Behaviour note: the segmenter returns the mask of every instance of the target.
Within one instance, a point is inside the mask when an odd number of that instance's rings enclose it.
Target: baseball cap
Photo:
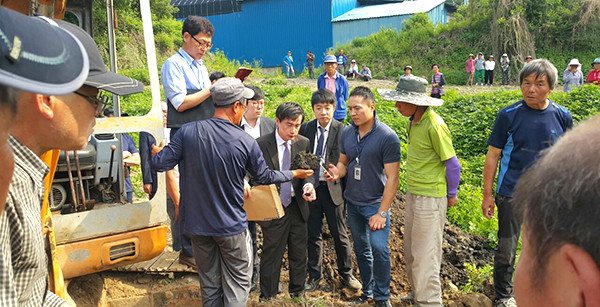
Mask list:
[[[215,105],[225,106],[233,103],[241,99],[241,98],[250,99],[254,96],[254,91],[244,86],[239,79],[230,77],[219,79],[219,80],[212,85],[210,89],[212,99]]]
[[[351,62],[356,63],[356,60],[353,59]]]
[[[413,70],[412,66],[408,65],[407,64],[404,68],[404,72],[405,71],[408,69],[410,69],[412,71]]]
[[[335,56],[333,55],[327,55],[324,60],[324,63],[337,63],[337,60]]]
[[[83,45],[89,57],[89,74],[84,84],[90,86],[119,95],[126,95],[143,92],[143,84],[137,80],[120,75],[116,73],[107,71],[97,46],[95,42],[90,35],[81,28],[68,22],[60,20],[54,20],[59,26],[74,35]]]
[[[88,56],[84,47],[72,34],[39,18],[27,16],[0,6],[0,49],[0,84],[20,90],[48,95],[62,95],[74,92],[82,85],[88,76],[89,66]]]
[[[503,53],[502,56],[503,57],[507,57],[507,53]]]

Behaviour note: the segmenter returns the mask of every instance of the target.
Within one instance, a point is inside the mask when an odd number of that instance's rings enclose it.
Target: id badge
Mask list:
[[[361,179],[361,168],[358,164],[356,167],[355,165],[354,172],[354,179],[358,181],[362,180]]]

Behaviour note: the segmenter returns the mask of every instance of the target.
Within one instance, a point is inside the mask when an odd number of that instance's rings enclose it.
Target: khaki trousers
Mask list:
[[[442,306],[442,297],[441,284],[439,275],[441,266],[443,231],[446,220],[447,202],[447,197],[437,198],[417,195],[407,192],[405,206],[405,220],[404,249],[408,278],[413,290],[416,306]]]

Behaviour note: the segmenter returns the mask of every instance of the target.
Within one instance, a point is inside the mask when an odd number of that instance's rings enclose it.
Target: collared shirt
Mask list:
[[[337,78],[337,73],[332,77],[331,77],[327,74],[325,74],[325,88],[330,90],[331,92],[335,94],[336,92],[336,85],[335,81]]]
[[[452,143],[451,135],[449,130],[441,117],[428,107],[421,119],[417,123],[413,124],[409,121],[407,125],[408,136],[407,139],[408,144],[406,168],[406,179],[408,189],[412,194],[431,197],[444,197],[447,195],[446,172],[446,167],[444,161],[456,156]]]
[[[290,157],[290,163],[291,161],[291,141],[284,141],[280,136],[278,132],[278,129],[276,129],[275,133],[278,152],[278,159],[280,167],[280,170],[283,164],[283,156],[285,149],[286,145],[288,149]],[[295,193],[294,194],[293,186],[291,186],[290,185],[292,193],[291,191],[292,198],[293,197]]]
[[[245,133],[246,132],[255,139],[256,139],[261,136],[260,135],[260,122],[261,118],[260,117],[258,118],[254,127],[251,127],[249,123],[246,121],[245,117],[242,117],[241,125],[244,129]]]
[[[238,126],[227,120],[217,117],[185,124],[177,131],[167,146],[152,158],[152,167],[158,171],[168,171],[179,163],[181,196],[179,220],[183,233],[187,235],[214,236],[229,236],[239,234],[247,229],[247,217],[243,205],[244,178],[247,171],[259,185],[291,181],[294,174],[290,171],[275,171],[268,168],[258,144],[255,140]]]
[[[323,129],[323,140],[324,138],[322,153],[321,157],[324,162],[325,160],[327,147],[327,143],[329,132],[333,119],[331,119],[327,125]],[[321,134],[319,127],[322,127],[318,121],[316,121],[317,127],[315,135],[314,142],[313,153],[316,154],[317,152],[317,148],[318,140]],[[323,181],[326,180],[323,170],[322,166],[320,166],[319,169],[320,172],[319,177],[319,181]]]
[[[346,155],[348,160],[346,180],[347,184],[344,194],[344,198],[356,205],[365,206],[377,204],[381,203],[385,186],[387,182],[384,166],[386,164],[398,162],[401,160],[401,150],[400,141],[396,133],[389,126],[379,121],[376,116],[373,128],[358,141],[357,137],[359,136],[358,127],[353,122],[343,130],[340,147],[340,152]],[[354,174],[358,163],[361,169],[361,175],[360,180],[356,180]],[[359,158],[357,164],[357,156],[359,153]]]
[[[177,109],[181,106],[187,94],[188,89],[202,90],[211,86],[208,71],[202,59],[196,61],[186,52],[181,47],[178,52],[165,61],[161,69],[161,77],[164,89],[166,99]]]
[[[13,151],[15,159],[15,167],[9,190],[6,206],[0,217],[0,306],[61,306],[65,302],[53,293],[47,290],[48,282],[47,260],[44,240],[42,232],[41,211],[44,189],[43,179],[49,170],[45,163],[30,150],[10,135],[8,141]]]

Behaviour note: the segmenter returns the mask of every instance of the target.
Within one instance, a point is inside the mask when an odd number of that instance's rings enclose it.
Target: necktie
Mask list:
[[[319,124],[318,126],[319,134],[320,134],[317,141],[316,155],[319,159],[323,160],[325,159],[322,159],[323,154],[324,136],[324,131],[325,131]],[[319,184],[319,179],[322,174],[323,170],[322,167],[319,167],[319,171],[314,173],[316,174],[314,175],[315,181],[315,189]]]
[[[286,207],[291,203],[291,197],[292,181],[288,181],[280,184],[280,190],[281,188],[280,195],[281,201],[283,206]],[[283,154],[282,161],[280,169],[283,171],[289,170],[290,168],[291,161],[289,147],[289,145],[286,141],[285,148]]]

